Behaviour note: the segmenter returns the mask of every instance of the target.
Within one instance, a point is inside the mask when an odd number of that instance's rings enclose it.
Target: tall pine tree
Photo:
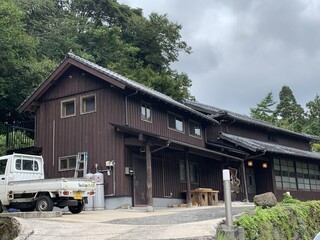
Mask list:
[[[258,103],[256,107],[250,109],[250,116],[253,118],[261,120],[268,122],[272,124],[274,123],[274,116],[272,108],[276,103],[273,98],[272,92],[269,92],[260,103]]]
[[[280,100],[275,110],[274,115],[277,120],[276,123],[277,126],[281,127],[297,132],[302,132],[303,130],[304,118],[304,109],[297,102],[292,91],[288,86],[284,85],[281,90],[279,94],[279,100]]]

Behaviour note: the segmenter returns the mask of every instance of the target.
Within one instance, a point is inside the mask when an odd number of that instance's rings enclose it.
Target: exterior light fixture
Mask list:
[[[268,168],[268,164],[265,162],[266,163],[262,163],[262,168]]]
[[[252,167],[253,165],[253,161],[248,161],[247,163],[249,167]]]

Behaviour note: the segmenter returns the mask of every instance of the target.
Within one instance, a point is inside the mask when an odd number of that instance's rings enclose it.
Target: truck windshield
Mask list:
[[[0,175],[6,174],[5,173],[6,166],[7,162],[7,159],[3,159],[5,160],[0,160]]]

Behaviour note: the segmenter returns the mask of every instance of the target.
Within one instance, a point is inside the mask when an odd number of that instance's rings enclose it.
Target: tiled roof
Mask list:
[[[312,141],[320,141],[320,137],[318,136],[308,134],[300,133],[299,133],[282,128],[275,126],[263,121],[252,118],[246,115],[240,114],[230,111],[215,107],[197,102],[195,101],[185,100],[185,104],[190,107],[200,111],[207,112],[205,113],[211,114],[212,117],[217,119],[220,117],[225,117],[227,116],[234,119],[254,125],[259,126],[265,128],[272,129],[276,131],[281,132],[299,137],[307,138],[308,139]]]
[[[260,141],[246,138],[238,136],[225,133],[220,133],[220,139],[230,142],[236,145],[254,152],[268,152],[282,154],[287,155],[291,155],[301,157],[316,159],[320,160],[320,153],[316,152],[307,151],[295,148],[285,146],[273,143]]]
[[[175,100],[168,96],[150,88],[132,80],[121,75],[108,69],[98,65],[92,62],[78,56],[72,53],[68,53],[67,56],[57,67],[45,81],[41,83],[27,99],[20,105],[19,109],[23,111],[26,107],[26,105],[30,104],[33,100],[39,97],[38,95],[40,95],[44,93],[42,89],[45,89],[46,84],[49,85],[48,81],[50,80],[51,82],[55,80],[52,76],[54,76],[59,67],[63,65],[66,60],[71,59],[92,69],[93,70],[111,78],[128,87],[155,98],[160,100],[173,106],[195,115],[212,123],[216,123],[217,121],[208,116],[197,111]]]
[[[117,73],[105,68],[85,59],[78,56],[72,53],[68,53],[68,57],[69,57],[90,67],[108,76],[121,82],[127,86],[129,86],[134,89],[149,95],[157,98],[172,105],[185,110],[201,117],[212,122],[215,122],[215,120],[211,118],[206,115],[199,112],[179,102],[174,100],[170,97],[157,91],[139,83],[123,76]]]

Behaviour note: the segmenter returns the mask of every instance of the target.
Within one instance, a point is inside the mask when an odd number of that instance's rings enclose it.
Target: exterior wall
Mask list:
[[[176,109],[174,109],[167,105],[165,105],[156,101],[144,98],[140,95],[129,98],[128,105],[129,110],[128,113],[128,125],[132,127],[176,140],[191,144],[198,146],[204,147],[205,137],[204,131],[205,127],[201,126],[201,133],[202,137],[200,138],[189,135],[189,120],[193,120],[201,125],[201,120],[198,120],[187,116],[185,112],[180,112]],[[184,132],[176,131],[168,128],[168,112],[171,112],[180,116],[184,116]],[[151,104],[152,123],[145,121],[141,120],[141,100]]]
[[[310,146],[309,141],[302,138],[287,135],[280,132],[275,132],[267,131],[266,129],[243,123],[237,122],[230,123],[223,123],[218,127],[220,131],[239,136],[257,140],[262,141],[269,142],[286,146],[301,149],[306,151],[310,151]],[[217,139],[216,135],[216,131],[212,130],[208,132],[208,140],[215,141]]]
[[[52,88],[47,93],[41,101],[40,106],[37,112],[37,146],[41,146],[43,150],[43,156],[45,160],[45,173],[47,177],[72,177],[75,170],[67,171],[58,171],[59,167],[59,157],[73,155],[83,151],[88,151],[88,169],[94,172],[94,164],[99,163],[99,168],[105,169],[105,160],[115,160],[116,164],[116,180],[117,184],[116,195],[129,195],[129,179],[123,178],[124,174],[124,146],[122,134],[116,132],[114,128],[108,123],[124,123],[124,97],[120,91],[105,84],[89,75],[84,74],[73,68],[60,78]],[[96,112],[85,114],[80,114],[80,96],[92,93],[96,94]],[[76,117],[61,118],[61,101],[70,98],[76,98]],[[112,182],[106,182],[105,194],[112,194]]]
[[[154,197],[163,198],[180,198],[185,199],[186,182],[180,180],[180,161],[185,161],[185,153],[181,152],[170,151],[166,151],[159,155],[159,154],[155,157],[153,157],[152,165],[153,171],[153,193]],[[198,167],[198,176],[199,178],[197,183],[191,183],[191,189],[200,188],[211,188],[216,190],[223,191],[222,174],[222,164],[217,157],[217,159],[212,159],[191,154],[189,154],[189,163],[196,163]]]
[[[99,169],[105,169],[105,160],[116,160],[115,172],[109,176],[105,175],[105,195],[113,194],[113,174],[116,176],[116,196],[131,196],[131,177],[125,175],[124,170],[126,166],[132,166],[130,155],[124,145],[124,138],[123,133],[116,132],[114,127],[109,123],[126,124],[125,96],[131,94],[111,86],[91,75],[73,67],[60,77],[46,93],[40,102],[40,106],[37,112],[37,145],[43,148],[43,156],[45,160],[45,173],[47,178],[60,177],[73,177],[75,170],[65,171],[59,171],[59,157],[74,155],[82,151],[88,152],[88,168],[91,172],[95,172],[95,163],[99,164]],[[204,127],[202,127],[202,138],[189,136],[188,125],[189,116],[185,117],[184,126],[185,131],[181,133],[168,128],[168,111],[184,116],[184,113],[152,101],[145,101],[152,104],[152,124],[141,120],[141,99],[145,98],[142,94],[128,99],[128,126],[198,146],[204,146]],[[179,161],[176,161],[176,153],[163,153],[153,161],[153,173],[154,197],[182,199],[182,191],[186,189],[185,183],[181,183],[179,177]],[[96,112],[85,114],[80,114],[80,97],[89,94],[96,94]],[[61,101],[75,97],[76,103],[76,115],[72,117],[61,118]],[[218,183],[213,179],[207,180],[208,175],[200,178],[204,183],[202,187],[209,187],[211,183]],[[200,187],[201,183],[193,184],[192,188]],[[181,151],[178,159],[185,159]],[[197,122],[201,125],[201,121],[191,118]],[[200,166],[205,170],[208,166]],[[216,166],[207,165],[213,169]]]
[[[289,192],[293,197],[303,201],[310,200],[320,200],[319,178],[320,174],[320,164],[316,161],[308,159],[293,157],[290,158],[288,157],[275,156],[273,157],[281,160],[293,162],[293,168],[294,170],[293,175],[289,174],[290,176],[295,178],[297,180],[294,184],[295,188],[276,187],[276,180],[275,176],[277,171],[273,168],[276,160],[273,160],[272,172],[273,188],[278,201],[280,201],[284,198],[283,193]],[[297,169],[297,162],[301,162],[308,166],[303,170],[307,169],[307,171],[303,173],[303,182],[310,186],[305,189],[301,189],[299,185],[301,180],[299,179],[299,175]],[[317,184],[317,189],[312,189],[311,184],[313,180],[313,185]],[[318,171],[311,173],[311,169]],[[312,169],[312,165],[316,166],[316,168]],[[281,171],[288,171],[290,170],[284,169]],[[310,176],[317,176],[315,179]],[[280,174],[283,175],[283,173]]]

